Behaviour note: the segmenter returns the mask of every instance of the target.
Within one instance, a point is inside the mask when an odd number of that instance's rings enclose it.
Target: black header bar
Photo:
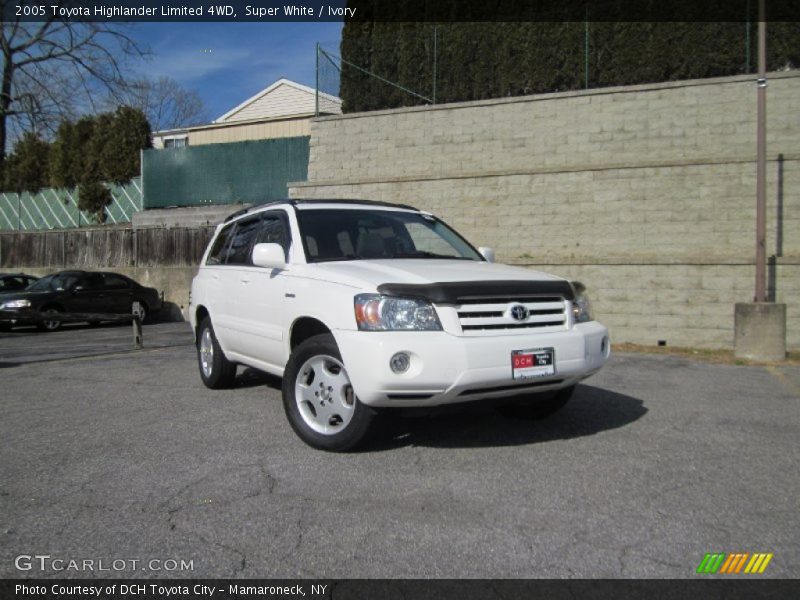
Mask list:
[[[600,21],[619,22],[749,22],[757,21],[758,0],[285,0],[139,0],[3,0],[3,22],[58,20],[92,22],[309,22],[336,21],[375,22],[565,22]],[[796,0],[767,0],[767,21],[800,22],[800,3]]]

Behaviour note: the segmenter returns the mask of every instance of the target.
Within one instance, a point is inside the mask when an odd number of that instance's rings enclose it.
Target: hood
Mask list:
[[[452,282],[533,281],[564,281],[563,279],[549,274],[524,268],[493,263],[461,260],[414,259],[382,259],[377,260],[358,260],[341,262],[317,263],[309,266],[308,276],[329,281],[339,282],[359,288],[376,290],[381,284],[404,284],[421,285]]]
[[[56,292],[46,291],[26,291],[19,290],[15,291],[11,291],[0,293],[0,304],[14,300],[28,299],[33,303],[37,299],[47,295],[52,295]]]

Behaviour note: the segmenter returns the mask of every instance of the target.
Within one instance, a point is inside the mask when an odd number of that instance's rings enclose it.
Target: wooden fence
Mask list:
[[[93,228],[51,231],[0,233],[0,268],[4,270],[18,270],[25,267],[33,267],[59,269],[64,268],[82,268],[91,269],[129,267],[175,266],[193,266],[198,264],[214,230],[213,226],[169,228],[141,228],[105,226],[101,228]]]

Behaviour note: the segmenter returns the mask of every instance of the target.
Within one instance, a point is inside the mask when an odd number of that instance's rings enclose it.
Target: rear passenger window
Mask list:
[[[105,274],[105,285],[106,289],[127,289],[131,286],[128,280],[118,275],[114,274]]]

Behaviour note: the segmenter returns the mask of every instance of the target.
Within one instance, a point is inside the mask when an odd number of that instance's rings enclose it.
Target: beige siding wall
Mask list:
[[[264,96],[244,107],[240,110],[226,118],[225,122],[281,117],[294,114],[307,114],[315,112],[315,98],[312,94],[284,84],[279,86]]]
[[[289,191],[296,197],[359,197],[410,203],[439,214],[477,244],[495,246],[499,261],[520,264],[583,280],[590,288],[598,316],[610,326],[614,340],[653,344],[662,339],[674,346],[731,347],[734,303],[752,300],[754,279],[755,153],[755,80],[740,77],[631,87],[328,117],[313,122],[308,183],[297,184]],[[768,255],[775,255],[770,282],[775,298],[788,304],[788,346],[800,349],[800,103],[800,73],[771,74],[768,91]]]
[[[189,146],[195,146],[208,144],[291,137],[306,136],[310,134],[310,118],[304,118],[269,122],[231,125],[189,131]]]

